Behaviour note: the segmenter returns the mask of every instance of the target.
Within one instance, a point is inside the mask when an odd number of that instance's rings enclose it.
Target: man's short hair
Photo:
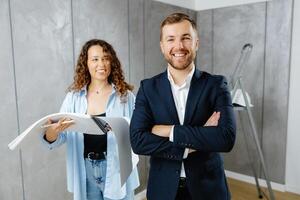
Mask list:
[[[162,22],[160,26],[160,41],[162,38],[162,30],[165,25],[173,24],[181,22],[185,20],[189,21],[191,24],[194,30],[197,32],[196,22],[191,18],[187,15],[183,13],[173,13],[169,15],[168,15]]]

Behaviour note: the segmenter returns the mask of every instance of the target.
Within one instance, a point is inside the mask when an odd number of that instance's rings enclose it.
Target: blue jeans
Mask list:
[[[107,163],[106,159],[98,160],[93,160],[89,158],[85,158],[86,176],[86,184],[87,196],[87,200],[111,200],[103,197],[103,194],[105,186],[106,169]],[[120,200],[132,200],[134,199],[134,195],[133,191],[128,192],[127,190],[127,195],[122,199]]]
[[[107,163],[105,159],[101,160],[93,160],[89,158],[85,158],[86,176],[86,181],[87,195],[87,199],[90,200],[104,200],[103,195],[105,185],[106,165]]]

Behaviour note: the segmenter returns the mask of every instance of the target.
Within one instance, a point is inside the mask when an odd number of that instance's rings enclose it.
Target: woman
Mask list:
[[[109,133],[106,135],[100,136],[90,135],[82,133],[70,132],[66,134],[65,129],[73,124],[63,122],[69,119],[61,118],[59,122],[50,127],[45,131],[44,140],[50,149],[57,147],[66,142],[67,142],[67,173],[68,191],[74,193],[74,200],[107,200],[112,199],[133,200],[134,194],[134,189],[138,187],[139,183],[136,166],[129,177],[125,185],[121,188],[117,146],[114,134]],[[80,53],[77,64],[73,84],[71,85],[59,112],[83,113],[91,115],[114,117],[131,117],[133,110],[135,97],[131,91],[133,87],[125,82],[120,62],[112,46],[103,40],[94,39],[85,43]],[[52,123],[50,118],[48,123]]]

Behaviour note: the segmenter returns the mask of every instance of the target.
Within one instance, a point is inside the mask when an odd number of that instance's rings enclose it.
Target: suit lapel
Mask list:
[[[206,79],[204,79],[203,72],[202,74],[199,70],[195,69],[195,70],[191,83],[190,87],[186,104],[185,114],[184,123],[185,124],[189,123],[192,119],[193,116],[196,109],[196,107],[202,93],[203,93],[203,89],[206,83]]]
[[[165,71],[162,75],[158,86],[158,90],[163,103],[164,103],[164,106],[166,106],[172,120],[175,124],[179,124],[179,120],[175,104],[172,92],[170,83],[167,76],[167,71]]]

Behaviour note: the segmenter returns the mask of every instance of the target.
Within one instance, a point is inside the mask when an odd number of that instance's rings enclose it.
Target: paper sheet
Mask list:
[[[9,149],[13,150],[17,148],[22,148],[23,146],[30,145],[37,143],[41,143],[40,138],[42,134],[44,134],[45,129],[41,126],[46,124],[48,119],[50,119],[54,121],[58,121],[59,119],[64,117],[69,118],[75,121],[73,125],[72,125],[64,131],[73,131],[82,133],[86,133],[95,135],[104,134],[98,126],[93,120],[90,115],[81,114],[73,113],[56,113],[45,116],[34,123],[30,126],[10,143],[8,145]],[[129,133],[129,120],[125,118],[101,117],[96,117],[105,121],[109,124],[112,129],[112,131],[115,135],[117,141],[118,147],[119,158],[121,179],[121,186],[125,183],[128,177],[133,169],[137,164],[139,160],[137,155],[134,154],[131,149]],[[112,134],[111,131],[107,134]]]

